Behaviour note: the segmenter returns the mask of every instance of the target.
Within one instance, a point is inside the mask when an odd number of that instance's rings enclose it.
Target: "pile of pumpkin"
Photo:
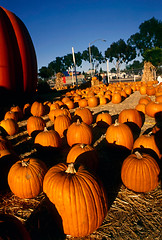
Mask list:
[[[108,144],[125,147],[131,152],[122,163],[121,172],[121,178],[123,183],[127,188],[136,192],[149,192],[153,190],[158,186],[160,170],[159,164],[161,157],[161,139],[162,85],[153,86],[156,82],[147,84],[139,82],[133,83],[127,83],[115,83],[108,86],[102,84],[89,88],[72,90],[68,92],[58,100],[51,103],[47,101],[43,103],[35,101],[33,104],[25,104],[22,110],[19,106],[12,107],[5,115],[4,118],[0,123],[1,130],[0,143],[0,157],[2,164],[4,157],[5,163],[2,172],[7,181],[11,191],[20,198],[34,198],[43,191],[54,205],[62,219],[64,233],[76,237],[81,237],[89,235],[97,229],[102,223],[108,211],[108,203],[106,190],[98,176],[97,171],[100,162],[95,149],[92,145],[93,136],[92,125],[94,122],[100,128],[105,128],[105,137]],[[18,122],[22,120],[25,116],[27,120],[27,128],[28,135],[32,138],[35,145],[44,148],[48,147],[59,150],[63,144],[63,139],[66,139],[66,143],[70,149],[67,155],[66,162],[61,162],[50,167],[47,167],[46,163],[37,158],[24,158],[20,160],[9,140],[4,136],[13,136],[19,132],[19,127]],[[119,103],[133,92],[138,90],[142,95],[144,87],[146,91],[135,108],[122,110],[113,124],[111,115],[107,112],[98,113],[95,120],[90,108],[105,104],[111,101],[115,104]],[[136,131],[138,127],[140,133],[145,114],[156,119],[157,123],[150,134],[138,136],[135,140]],[[47,115],[52,123],[52,129],[47,129],[45,120],[42,116]],[[152,92],[153,87],[156,101],[151,100]],[[7,162],[7,158],[11,155],[10,162]],[[52,157],[55,158],[54,152]]]

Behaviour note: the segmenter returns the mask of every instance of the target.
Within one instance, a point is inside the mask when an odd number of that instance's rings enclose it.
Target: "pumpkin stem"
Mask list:
[[[80,120],[78,118],[76,124],[79,125],[80,125]]]
[[[81,143],[80,146],[82,149],[86,146],[85,144]]]
[[[30,160],[29,159],[27,160],[23,160],[21,161],[22,167],[27,167],[29,164]]]
[[[44,132],[47,132],[48,131],[47,127],[44,127]]]
[[[65,170],[66,173],[75,174],[76,172],[75,168],[74,167],[74,163],[70,163],[70,165],[69,163],[66,171]]]
[[[142,155],[137,151],[136,150],[135,154],[138,159],[142,159]]]
[[[115,122],[114,126],[118,126],[119,124],[118,119],[116,119]]]

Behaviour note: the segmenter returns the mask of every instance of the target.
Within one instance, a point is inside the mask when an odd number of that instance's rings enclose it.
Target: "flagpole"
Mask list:
[[[72,47],[72,52],[74,65],[75,70],[76,84],[77,89],[78,87],[78,83],[76,69],[76,64],[75,60],[74,47]]]
[[[107,59],[107,72],[108,84],[109,82],[109,61]]]

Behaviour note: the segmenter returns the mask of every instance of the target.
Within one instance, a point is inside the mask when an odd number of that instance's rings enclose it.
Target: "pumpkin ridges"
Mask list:
[[[65,132],[71,124],[71,121],[69,117],[65,115],[60,115],[56,117],[54,121],[54,127],[55,131],[57,131],[59,133],[60,137],[64,137]]]
[[[4,75],[6,80],[5,81],[11,85],[5,87],[13,92],[13,90],[19,94],[24,92],[29,93],[34,92],[36,88],[37,78],[37,63],[35,51],[31,38],[27,29],[25,25],[15,14],[4,8],[0,6],[0,12],[3,17],[5,11],[6,25],[6,29],[8,29],[8,36],[6,33],[6,41],[7,47],[2,49],[10,52],[5,54],[9,56],[9,60],[1,65],[10,66],[9,71]],[[13,86],[12,83],[16,83]],[[2,59],[6,58],[4,56]]]
[[[34,143],[37,144],[41,145],[43,147],[53,147],[57,148],[60,147],[62,142],[58,132],[57,132],[54,130],[47,130],[45,127],[45,130],[37,134],[37,136],[35,138]]]
[[[119,145],[121,145],[131,150],[133,146],[133,136],[132,132],[128,126],[126,124],[122,123],[118,123],[116,119],[116,121],[115,124],[110,125],[107,130],[106,133],[106,139],[108,143],[113,143]],[[125,137],[125,140],[122,139]]]
[[[72,123],[69,127],[67,131],[67,136],[66,134],[68,144],[70,145],[68,146],[72,146],[74,144],[78,143],[91,144],[92,142],[92,131],[90,127],[90,126],[83,122],[80,123],[80,122],[78,119],[77,122]]]
[[[129,155],[125,160],[124,160],[121,171],[121,177],[123,182],[126,187],[134,191],[139,192],[145,192],[150,191],[156,188],[158,184],[158,174],[160,173],[160,169],[155,159],[150,156],[151,155],[145,154],[143,153],[142,155],[138,153],[141,157],[142,158],[138,158],[137,153]]]
[[[57,164],[57,166],[52,167],[45,176],[44,181],[43,188],[49,198],[55,205],[63,221],[63,225],[64,233],[76,237],[83,237],[90,234],[98,228],[101,224],[103,220],[107,213],[107,199],[104,191],[102,186],[95,177],[83,168],[79,168],[75,174],[65,173],[67,166],[64,164]],[[51,189],[51,181],[52,183],[52,189],[55,190],[48,194],[49,189]],[[51,200],[49,196],[54,197]],[[50,181],[47,180],[49,175]],[[55,177],[53,180],[51,176]],[[91,216],[93,212],[93,217]],[[48,184],[45,182],[48,181]]]
[[[27,158],[22,160],[21,160],[12,165],[8,174],[8,183],[10,188],[12,192],[20,198],[32,198],[37,196],[43,188],[43,179],[45,174],[47,170],[46,165],[40,160],[32,158]],[[23,166],[23,161],[29,163],[25,166]],[[35,172],[32,168],[36,168]]]

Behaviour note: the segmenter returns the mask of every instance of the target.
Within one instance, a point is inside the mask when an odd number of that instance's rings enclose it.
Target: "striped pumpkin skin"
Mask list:
[[[54,127],[55,131],[57,131],[60,136],[60,137],[64,137],[65,134],[66,136],[66,132],[68,128],[71,124],[71,122],[70,118],[66,115],[60,115],[56,117],[54,123]]]
[[[77,122],[72,123],[69,127],[67,131],[67,136],[66,134],[68,144],[69,146],[73,146],[74,144],[81,143],[91,145],[93,136],[91,127],[82,121],[81,124],[78,118]]]
[[[133,145],[133,136],[132,132],[128,126],[126,124],[122,123],[118,123],[117,119],[115,122],[115,124],[111,124],[108,128],[106,132],[106,138],[107,142],[113,144],[123,146],[130,150],[132,149]]]
[[[0,66],[2,66],[0,69],[0,86],[5,88],[5,89],[9,90],[18,94],[24,94],[22,93],[30,94],[35,92],[37,84],[37,61],[35,51],[29,32],[24,24],[15,14],[8,10],[0,6],[0,19],[1,17],[0,26],[0,34],[1,38],[0,51],[1,55],[0,62]]]
[[[141,154],[138,152],[134,152],[136,153],[130,155],[124,160],[121,171],[121,178],[123,183],[127,188],[136,192],[149,192],[153,190],[158,186],[159,182],[159,176],[160,170],[159,166],[154,158],[147,154]]]
[[[102,223],[107,213],[108,206],[107,203],[107,199],[105,191],[100,182],[92,174],[87,171],[82,167],[78,168],[77,173],[73,167],[73,164],[68,165],[68,168],[64,163],[60,163],[49,169],[45,176],[43,184],[43,189],[49,199],[55,206],[58,212],[62,219],[63,229],[65,234],[71,235],[73,237],[82,237],[86,236],[90,234],[98,228]],[[69,167],[73,169],[69,173]]]
[[[47,173],[47,168],[44,162],[38,159],[34,158],[27,158],[18,161],[14,164],[13,164],[9,171],[8,176],[8,183],[11,190],[14,194],[20,198],[33,198],[37,196],[38,194],[42,192],[43,186],[43,181],[46,171]]]

